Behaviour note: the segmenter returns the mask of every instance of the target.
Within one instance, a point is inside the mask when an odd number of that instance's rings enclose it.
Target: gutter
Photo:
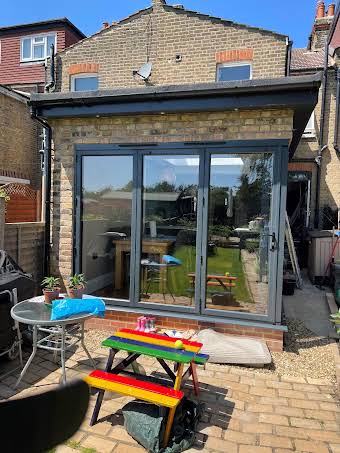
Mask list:
[[[46,276],[50,275],[50,255],[51,235],[50,231],[51,223],[51,156],[51,141],[52,133],[51,128],[47,122],[37,116],[35,109],[31,107],[31,117],[35,120],[43,127],[46,132],[46,139],[44,153],[44,168],[46,177],[45,186],[44,200],[45,206],[45,225],[44,234],[45,232],[44,243],[43,270],[43,275]]]

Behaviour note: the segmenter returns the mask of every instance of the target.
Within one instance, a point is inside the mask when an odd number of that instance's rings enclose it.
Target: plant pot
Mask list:
[[[85,288],[67,288],[67,293],[69,298],[72,299],[82,299],[83,297],[84,292]]]
[[[43,292],[46,304],[51,304],[53,300],[55,300],[59,298],[60,291],[60,287],[59,289],[51,290],[44,289]]]

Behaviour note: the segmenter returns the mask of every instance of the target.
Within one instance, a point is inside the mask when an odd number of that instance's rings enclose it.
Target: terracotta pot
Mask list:
[[[81,299],[83,298],[84,288],[67,288],[67,293],[70,299]]]
[[[50,290],[44,289],[43,291],[46,305],[47,304],[51,304],[53,300],[55,300],[59,298],[60,291],[60,287],[59,289]]]

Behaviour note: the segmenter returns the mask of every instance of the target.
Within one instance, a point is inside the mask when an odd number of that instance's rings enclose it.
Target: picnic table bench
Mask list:
[[[231,288],[236,287],[236,285],[237,277],[217,274],[208,274],[206,279],[206,283],[208,287],[221,287],[227,291],[231,291]],[[189,273],[187,274],[192,284],[194,287],[196,274],[194,273]]]
[[[196,368],[196,364],[205,364],[209,357],[199,353],[202,343],[181,339],[184,349],[176,349],[175,344],[178,339],[157,334],[140,332],[130,329],[120,329],[113,335],[102,342],[102,346],[109,347],[109,357],[104,371],[96,370],[90,373],[84,380],[91,386],[99,390],[90,425],[96,424],[105,391],[116,392],[126,396],[130,396],[169,408],[169,412],[163,442],[164,447],[168,444],[170,436],[176,409],[184,395],[180,388],[185,379],[192,377],[195,394],[199,395],[199,389]],[[173,387],[157,384],[154,378],[134,373],[127,372],[126,368],[133,363],[142,355],[156,358],[173,384]],[[113,360],[116,354],[120,350],[126,351],[129,355],[113,367]],[[172,361],[175,365],[174,373],[165,361]],[[184,365],[188,365],[188,369],[184,372]],[[129,374],[121,377],[120,373]]]

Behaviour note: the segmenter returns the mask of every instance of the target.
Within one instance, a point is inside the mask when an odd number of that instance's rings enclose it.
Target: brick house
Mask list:
[[[107,306],[106,320],[94,320],[96,327],[133,326],[140,314],[153,313],[159,327],[195,328],[212,327],[222,332],[265,338],[271,350],[281,350],[284,328],[281,324],[281,306],[284,228],[288,158],[293,155],[317,101],[320,82],[320,75],[287,77],[290,46],[288,36],[187,10],[180,6],[170,6],[163,0],[152,0],[152,6],[111,25],[107,23],[100,32],[56,54],[55,92],[47,94],[32,94],[30,103],[34,114],[44,122],[49,133],[48,152],[53,161],[50,253],[46,256],[52,273],[60,275],[64,280],[73,272],[83,272],[88,280],[87,292],[106,298]]]
[[[300,219],[304,226],[327,229],[338,226],[340,205],[340,186],[339,143],[339,128],[335,128],[339,121],[339,114],[335,114],[339,107],[339,101],[340,67],[339,63],[340,47],[340,6],[335,12],[335,4],[330,4],[326,12],[325,2],[318,2],[315,20],[307,48],[293,49],[290,67],[290,74],[296,76],[316,73],[323,70],[324,74],[323,81],[320,91],[319,101],[310,119],[305,132],[292,160],[289,164],[288,207],[291,215],[297,207],[296,193],[299,191],[303,204],[300,208]],[[325,63],[325,48],[328,54],[328,61]]]
[[[32,273],[39,287],[43,272],[41,258],[44,247],[44,202],[46,198],[43,192],[45,187],[39,151],[42,147],[43,129],[36,120],[32,118],[28,106],[29,92],[44,92],[46,83],[46,59],[50,52],[50,45],[54,43],[56,50],[62,50],[85,37],[67,18],[34,23],[0,27],[0,185],[10,197],[10,201],[6,204],[5,227],[1,232],[4,237],[4,248],[27,272]]]
[[[53,43],[56,51],[61,51],[86,37],[77,27],[66,18],[62,18],[32,23],[15,25],[0,27],[0,84],[23,91],[30,92],[44,92],[44,88],[46,83],[45,64],[46,59],[50,54],[50,47]]]
[[[17,194],[10,193],[11,199],[7,207],[6,217],[7,221],[19,221],[21,220],[35,222],[40,216],[40,207],[38,203],[39,198],[36,195],[41,183],[40,160],[37,153],[35,160],[32,157],[32,150],[37,150],[37,123],[31,118],[27,104],[29,98],[10,89],[0,85],[0,122],[3,132],[0,137],[0,185],[17,184],[22,184],[26,186],[22,191],[22,199],[18,203]]]
[[[50,53],[50,45],[55,45],[55,50],[62,50],[85,37],[67,18],[34,23],[0,27],[0,92],[1,100],[0,125],[3,132],[0,139],[0,184],[24,184],[28,187],[21,188],[16,186],[6,188],[11,196],[7,209],[7,221],[12,222],[41,220],[41,190],[42,178],[39,151],[42,139],[42,131],[37,122],[31,118],[27,104],[28,97],[24,93],[35,92],[44,92],[46,83],[46,59]]]

